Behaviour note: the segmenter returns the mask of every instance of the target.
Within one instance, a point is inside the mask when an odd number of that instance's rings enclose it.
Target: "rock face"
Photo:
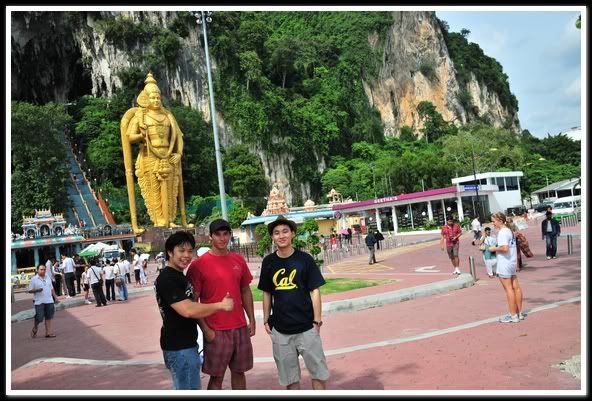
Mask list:
[[[123,84],[117,74],[121,71],[140,64],[150,51],[149,46],[138,41],[120,48],[107,41],[104,33],[96,28],[98,19],[107,16],[123,16],[135,22],[148,21],[162,27],[169,27],[176,16],[176,12],[57,12],[11,12],[11,93],[13,99],[44,103],[50,101],[65,102],[86,94],[97,96],[109,96]],[[459,124],[465,123],[476,115],[487,118],[492,124],[499,126],[510,120],[515,131],[520,130],[516,111],[504,109],[496,95],[473,79],[466,88],[473,98],[472,111],[465,110],[458,100],[459,87],[454,66],[449,55],[440,29],[433,12],[394,12],[394,22],[386,37],[382,67],[376,80],[363,83],[369,101],[380,113],[386,135],[398,135],[400,128],[405,125],[421,128],[416,106],[424,99],[433,103],[446,120]],[[189,29],[189,35],[182,39],[179,55],[170,68],[163,68],[164,76],[155,76],[164,98],[173,99],[200,111],[206,120],[210,121],[210,108],[205,53],[199,28]],[[312,195],[310,182],[297,182],[292,171],[293,156],[264,151],[259,145],[249,144],[251,151],[261,158],[268,181],[282,184],[288,206],[299,206]],[[239,142],[221,114],[216,113],[221,146],[225,147]],[[378,46],[380,42],[377,33],[369,33],[368,41],[371,46]],[[324,158],[317,156],[319,173],[325,169]],[[216,66],[215,60],[211,59],[213,70]]]
[[[384,133],[388,136],[398,136],[400,128],[405,125],[421,129],[421,124],[416,108],[421,101],[431,101],[444,119],[458,125],[466,123],[470,112],[475,112],[480,116],[486,116],[493,125],[502,126],[508,118],[512,119],[514,131],[520,130],[516,112],[505,108],[501,105],[497,95],[480,86],[474,78],[468,83],[467,88],[472,97],[474,108],[470,111],[465,110],[457,98],[460,89],[453,63],[449,56],[441,30],[432,12],[394,12],[394,23],[387,35],[384,52],[383,66],[376,81],[364,83],[365,91],[370,103],[379,111],[384,125]],[[378,43],[372,34],[368,39],[371,46]]]

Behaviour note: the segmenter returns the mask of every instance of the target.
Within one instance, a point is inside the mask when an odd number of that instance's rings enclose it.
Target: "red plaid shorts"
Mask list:
[[[210,376],[223,377],[228,366],[232,372],[239,373],[243,373],[253,368],[253,351],[247,325],[243,327],[227,330],[215,331],[215,337],[213,341],[208,343],[204,342],[204,363],[202,367],[202,371]]]

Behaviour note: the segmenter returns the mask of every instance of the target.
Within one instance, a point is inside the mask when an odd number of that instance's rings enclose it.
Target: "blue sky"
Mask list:
[[[548,133],[554,135],[576,126],[581,126],[581,76],[582,72],[581,37],[585,31],[575,28],[575,21],[581,12],[573,11],[436,11],[437,17],[449,23],[450,31],[459,32],[463,27],[471,31],[468,40],[478,44],[488,56],[495,58],[502,66],[509,78],[510,90],[517,97],[519,108],[519,118],[522,129],[527,129],[536,137],[545,138]]]

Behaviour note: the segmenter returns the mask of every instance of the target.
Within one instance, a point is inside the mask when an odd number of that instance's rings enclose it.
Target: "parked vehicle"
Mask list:
[[[533,209],[537,212],[545,212],[546,210],[549,206],[553,206],[553,202],[543,202],[533,206]]]
[[[506,213],[507,216],[520,216],[525,215],[523,214],[527,212],[527,208],[526,207],[522,205],[517,205],[519,206],[515,206],[507,208]]]
[[[109,247],[102,250],[102,255],[101,255],[104,261],[109,261],[116,257],[120,260],[125,257],[126,254],[124,250],[118,247],[120,246],[117,245],[110,245]]]
[[[569,214],[576,214],[579,221],[581,218],[581,198],[581,195],[571,196],[556,199],[553,205],[553,215],[558,216]]]

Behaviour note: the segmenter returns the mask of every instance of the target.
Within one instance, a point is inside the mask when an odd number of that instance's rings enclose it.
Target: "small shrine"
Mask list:
[[[304,204],[304,210],[307,211],[313,211],[316,209],[316,205],[315,202],[310,199],[308,199]]]
[[[60,236],[64,235],[66,222],[62,214],[53,215],[50,209],[45,210],[43,209],[37,210],[36,208],[34,216],[23,216],[23,237],[28,238],[48,237],[55,236]]]
[[[289,212],[289,209],[286,204],[284,194],[278,189],[278,185],[276,182],[269,194],[266,209],[262,212],[261,216],[281,214],[285,214]]]
[[[330,192],[326,195],[329,199],[329,204],[339,203],[343,203],[343,199],[342,194],[338,192],[333,188],[332,188]]]

